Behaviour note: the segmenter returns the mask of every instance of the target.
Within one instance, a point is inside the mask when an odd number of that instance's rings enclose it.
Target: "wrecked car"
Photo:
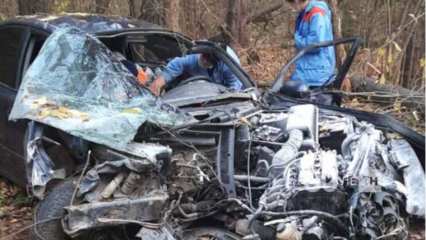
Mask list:
[[[304,98],[292,98],[282,94],[282,79],[289,66],[284,67],[270,90],[260,91],[246,73],[220,48],[213,43],[176,40],[187,50],[176,54],[211,52],[225,62],[247,89],[236,93],[200,77],[184,80],[158,98],[142,87],[114,55],[112,46],[127,46],[134,33],[138,35],[137,43],[143,42],[149,31],[130,30],[94,36],[72,26],[57,30],[47,38],[34,60],[25,72],[9,116],[12,121],[29,121],[24,140],[27,183],[32,193],[41,200],[35,213],[34,239],[162,239],[167,240],[192,239],[407,239],[410,216],[425,218],[424,137],[389,117],[317,103],[323,92],[303,93]],[[144,67],[161,68],[168,59],[154,61],[160,48],[149,52],[151,58],[136,62]],[[343,78],[349,65],[337,74],[335,85]],[[346,40],[320,44],[312,47],[322,47],[347,42]]]
[[[0,138],[0,166],[0,174],[20,186],[25,187],[32,182],[28,180],[25,161],[27,152],[22,143],[26,141],[26,137],[29,133],[27,121],[9,121],[8,117],[24,75],[33,61],[38,55],[46,39],[57,29],[68,27],[77,27],[83,31],[97,35],[110,50],[116,52],[122,52],[133,62],[142,62],[146,65],[152,64],[156,65],[163,64],[169,59],[177,56],[181,56],[191,44],[191,40],[183,35],[165,30],[157,25],[141,21],[135,21],[128,18],[74,13],[76,14],[21,16],[0,24],[0,108],[0,128],[3,134]],[[49,148],[53,151],[61,151],[61,157],[60,161],[67,165],[67,172],[60,175],[69,175],[80,156],[79,150],[72,151],[71,155],[62,149],[55,149]],[[71,142],[63,143],[68,149],[78,149],[78,143]],[[155,56],[149,55],[150,52],[157,52]],[[58,135],[54,131],[51,135]]]

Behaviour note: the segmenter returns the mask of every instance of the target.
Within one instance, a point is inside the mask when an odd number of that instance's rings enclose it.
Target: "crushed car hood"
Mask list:
[[[75,28],[65,28],[56,31],[47,39],[38,56],[25,74],[9,117],[10,120],[25,119],[33,120],[62,130],[73,135],[95,143],[102,144],[118,150],[126,150],[129,143],[131,143],[139,128],[143,123],[148,122],[166,127],[178,125],[191,120],[189,116],[185,115],[175,108],[165,104],[159,99],[155,97],[146,89],[139,86],[135,78],[104,44],[94,37]]]

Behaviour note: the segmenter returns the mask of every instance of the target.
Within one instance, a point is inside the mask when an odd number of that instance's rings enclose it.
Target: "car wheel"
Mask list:
[[[208,227],[203,227],[199,228],[189,229],[183,232],[183,239],[188,240],[198,240],[202,239],[211,240],[239,240],[243,239],[239,236],[226,230],[218,228]]]
[[[64,207],[69,206],[75,186],[72,180],[65,180],[64,182],[60,183],[51,189],[51,190],[47,195],[45,199],[39,202],[36,208],[34,216],[34,222],[39,224],[35,225],[32,230],[32,240],[55,240],[62,239],[66,240],[71,239],[63,232],[62,227],[61,220],[64,214]]]
[[[44,200],[40,201],[36,208],[34,220],[35,223],[39,222],[40,224],[34,226],[32,230],[32,235],[31,240],[70,240],[71,238],[66,235],[63,230],[61,221],[65,213],[64,208],[70,205],[70,203],[75,187],[72,179],[64,181],[53,187]],[[100,229],[86,232],[75,238],[78,240],[117,240],[128,239],[126,236],[127,230],[123,227],[116,227],[118,228]]]

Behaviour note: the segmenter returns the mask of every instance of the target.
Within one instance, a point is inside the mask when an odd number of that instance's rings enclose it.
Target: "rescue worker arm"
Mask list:
[[[198,64],[198,57],[195,55],[186,55],[188,56],[174,58],[174,59],[170,61],[166,67],[153,83],[149,86],[150,90],[157,96],[159,96],[162,90],[165,86],[173,81],[178,77],[183,74],[188,67],[192,64]]]
[[[327,17],[325,16],[321,13],[317,13],[311,17],[312,18],[307,20],[310,21],[309,26],[309,31],[306,36],[303,36],[296,32],[295,35],[295,42],[296,48],[300,50],[301,49],[308,47],[308,46],[313,44],[322,42],[327,40],[327,32],[326,25]],[[317,48],[310,51],[313,52],[319,52],[321,48]]]
[[[159,76],[149,87],[149,88],[154,95],[158,96],[160,95],[163,88],[165,87],[166,83],[165,78],[164,80],[163,76]]]
[[[243,89],[243,86],[241,82],[229,69],[230,68],[225,67],[224,70],[223,76],[224,78],[224,85],[229,88],[233,90],[238,91]]]
[[[191,64],[197,64],[197,57],[192,55],[188,55],[183,57],[178,57],[170,61],[167,66],[162,73],[161,76],[165,81],[166,83],[167,84],[173,81],[178,77],[184,73],[186,68]],[[194,59],[195,59],[195,63],[194,63]]]

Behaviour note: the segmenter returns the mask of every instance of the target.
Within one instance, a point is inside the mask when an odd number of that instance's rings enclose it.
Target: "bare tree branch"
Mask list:
[[[247,21],[247,23],[258,22],[262,21],[266,18],[264,17],[282,8],[284,5],[282,1],[280,1],[266,8],[252,14],[249,17]]]

